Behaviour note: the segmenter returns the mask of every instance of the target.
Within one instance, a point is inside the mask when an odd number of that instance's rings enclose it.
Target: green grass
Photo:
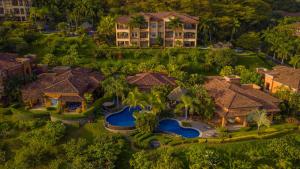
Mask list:
[[[245,52],[243,53],[237,54],[238,58],[237,65],[243,65],[250,69],[254,70],[259,67],[271,68],[275,65],[270,61],[265,59],[264,56],[265,58],[264,54],[260,53],[261,54],[257,54],[253,52]]]

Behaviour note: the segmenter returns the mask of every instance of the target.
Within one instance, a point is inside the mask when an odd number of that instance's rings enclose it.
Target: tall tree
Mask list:
[[[111,96],[115,96],[116,98],[116,102],[117,106],[119,106],[119,102],[120,98],[124,98],[126,92],[128,88],[128,84],[126,82],[125,77],[121,76],[117,77],[110,77],[104,80],[101,85],[104,90],[106,95]]]
[[[196,109],[195,103],[194,103],[192,98],[191,97],[187,95],[183,95],[181,98],[181,101],[178,105],[177,103],[176,109],[175,111],[179,113],[181,113],[181,112],[184,108],[185,114],[185,118],[187,121],[188,115],[188,114],[194,112]]]

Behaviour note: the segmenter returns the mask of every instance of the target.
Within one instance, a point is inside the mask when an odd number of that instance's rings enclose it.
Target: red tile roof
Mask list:
[[[276,81],[281,83],[284,85],[288,86],[297,90],[300,90],[300,69],[295,69],[290,67],[284,66],[277,66],[273,67],[273,70],[267,71],[266,70],[265,74],[273,76],[275,82]]]
[[[10,53],[0,53],[0,70],[6,70],[16,66],[21,66],[22,64],[15,59],[18,57],[18,54]]]
[[[167,85],[175,87],[176,85],[175,78],[167,76],[167,75],[160,73],[140,73],[133,76],[128,76],[127,79],[128,83],[134,85],[138,86],[140,89],[144,90],[148,90],[155,86],[158,86]]]
[[[280,111],[278,107],[280,100],[262,91],[249,86],[250,85],[239,85],[228,82],[221,77],[214,77],[208,79],[204,86],[208,91],[210,95],[216,103],[218,112],[220,116],[232,117],[239,116],[244,116],[248,114],[252,111],[256,109],[264,109],[269,112],[276,112]]]
[[[100,83],[104,78],[101,74],[88,69],[80,68],[68,70],[67,71],[59,74],[55,73],[49,73],[41,74],[38,78],[38,80],[22,88],[22,96],[24,101],[32,99],[41,98],[44,93],[48,93],[71,94],[75,94],[82,97],[85,92],[91,92],[95,90],[95,89],[99,87]]]
[[[172,17],[176,17],[180,19],[181,22],[186,23],[197,24],[198,22],[198,18],[193,16],[188,15],[183,13],[173,12],[159,12],[155,13],[138,13],[138,15],[143,15],[146,20],[155,21],[163,21],[163,19]],[[117,22],[120,23],[125,24],[129,23],[130,19],[133,15],[128,15],[130,16],[121,16],[116,19]]]

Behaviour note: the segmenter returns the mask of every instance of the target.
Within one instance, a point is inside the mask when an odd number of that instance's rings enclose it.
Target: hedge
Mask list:
[[[286,134],[295,130],[296,129],[283,129],[285,130],[278,131],[271,133],[267,133],[259,135],[255,134],[240,136],[229,138],[202,138],[198,139],[198,142],[201,143],[216,143],[231,142],[240,141],[256,139],[265,139],[272,138],[276,136],[283,135],[281,134]]]

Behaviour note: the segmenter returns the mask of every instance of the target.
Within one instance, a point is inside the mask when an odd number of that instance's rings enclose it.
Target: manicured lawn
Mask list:
[[[257,54],[253,52],[245,52],[243,53],[237,54],[238,58],[237,65],[243,65],[250,69],[255,69],[259,67],[261,67],[270,68],[274,66],[274,65],[271,61],[267,60],[264,58],[264,54],[260,53],[261,54]]]

